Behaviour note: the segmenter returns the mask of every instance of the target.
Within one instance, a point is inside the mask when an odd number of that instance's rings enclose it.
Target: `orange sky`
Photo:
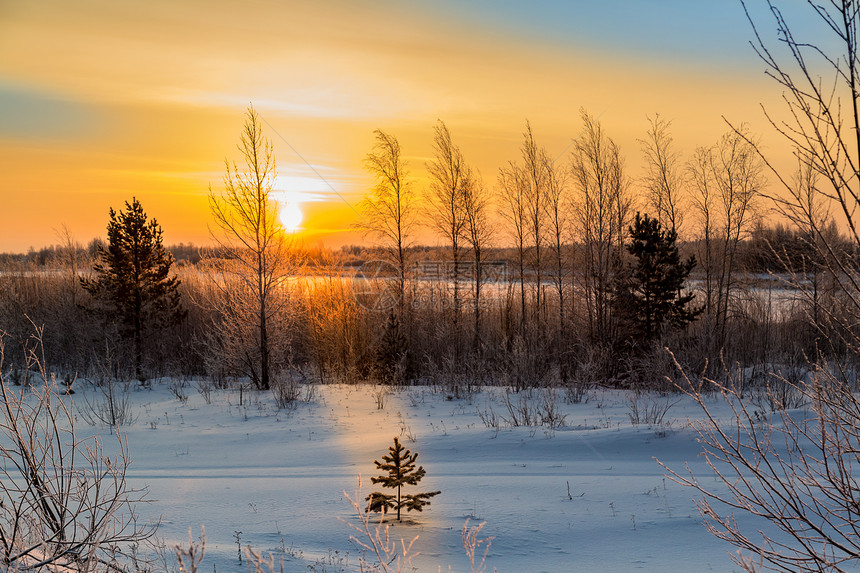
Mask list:
[[[530,120],[539,143],[558,156],[580,132],[579,107],[587,108],[621,145],[632,177],[640,175],[639,139],[647,128],[646,116],[657,113],[674,120],[674,136],[682,151],[713,143],[727,129],[720,116],[750,123],[775,150],[782,144],[769,133],[758,105],[779,97],[745,40],[751,37],[741,9],[734,2],[704,3],[681,1],[542,2],[536,9],[514,1],[434,2],[400,1],[299,3],[203,1],[130,3],[104,0],[24,2],[0,2],[0,251],[20,251],[57,242],[55,230],[65,225],[81,243],[105,234],[108,210],[135,196],[162,225],[167,243],[208,243],[207,187],[221,185],[224,158],[237,159],[236,146],[247,105],[253,101],[273,142],[282,183],[304,199],[303,241],[333,245],[362,241],[349,227],[356,217],[353,207],[370,184],[361,162],[373,143],[372,129],[381,128],[398,136],[420,186],[437,117],[444,120],[467,157],[493,186],[500,166],[517,155],[525,120]]]

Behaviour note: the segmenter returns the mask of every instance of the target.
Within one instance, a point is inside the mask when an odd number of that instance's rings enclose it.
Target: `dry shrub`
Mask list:
[[[3,371],[6,335],[0,331],[0,392],[3,396],[0,411],[0,502],[0,560],[13,570],[47,569],[80,572],[123,570],[123,561],[133,561],[137,545],[151,536],[155,528],[137,524],[135,505],[145,499],[145,491],[132,488],[125,479],[130,460],[127,444],[117,433],[118,453],[113,459],[107,456],[98,437],[77,439],[75,429],[75,417],[71,406],[58,389],[54,375],[47,372],[42,351],[42,329],[36,328],[27,362],[35,368],[45,383],[32,386],[28,392],[10,389]]]
[[[301,395],[301,385],[295,373],[290,372],[282,372],[272,378],[271,385],[271,392],[278,409],[291,409],[295,407]]]
[[[627,398],[628,410],[629,408],[628,417],[633,425],[664,425],[666,417],[670,409],[679,402],[679,399],[673,399],[669,394],[637,390],[628,393]]]
[[[508,417],[502,417],[505,423],[513,427],[521,426],[532,427],[546,427],[550,429],[557,429],[565,426],[566,415],[561,413],[558,407],[558,391],[553,388],[544,388],[536,389],[530,388],[518,393],[516,399],[512,396],[515,392],[506,391],[503,398],[505,407],[508,413]]]

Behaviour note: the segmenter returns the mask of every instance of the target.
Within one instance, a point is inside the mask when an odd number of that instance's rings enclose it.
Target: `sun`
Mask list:
[[[324,197],[321,193],[322,185],[328,184],[313,178],[301,176],[291,176],[277,175],[272,191],[272,197],[277,203],[279,221],[287,233],[296,233],[304,230],[302,224],[305,219],[302,207],[304,203],[322,201]]]
[[[293,233],[299,230],[304,217],[299,203],[291,201],[279,201],[279,218],[281,223],[286,231]]]

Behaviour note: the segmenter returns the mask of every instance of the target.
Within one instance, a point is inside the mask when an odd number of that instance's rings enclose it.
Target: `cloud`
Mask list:
[[[18,138],[26,140],[48,139],[72,139],[90,136],[96,134],[101,124],[99,112],[94,106],[79,102],[60,98],[46,92],[0,83],[0,138]]]

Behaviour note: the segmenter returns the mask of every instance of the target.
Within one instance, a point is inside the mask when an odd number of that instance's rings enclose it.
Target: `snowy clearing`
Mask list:
[[[623,391],[591,390],[586,403],[568,404],[558,394],[557,405],[566,417],[563,429],[515,427],[488,428],[481,420],[493,411],[500,417],[507,416],[501,388],[486,388],[467,399],[456,399],[426,386],[387,391],[379,386],[315,385],[311,402],[298,402],[292,410],[278,410],[270,392],[244,392],[241,400],[238,390],[212,390],[209,404],[191,382],[183,387],[158,381],[151,390],[132,388],[129,393],[135,423],[119,428],[127,437],[133,462],[128,474],[131,486],[148,486],[153,502],[140,508],[143,518],[162,521],[158,533],[168,544],[187,543],[189,528],[197,538],[204,524],[207,540],[203,571],[244,571],[237,558],[237,532],[242,545],[285,556],[285,571],[358,571],[357,547],[349,538],[353,531],[339,519],[359,523],[343,492],[354,496],[359,475],[363,476],[363,496],[370,492],[375,460],[384,453],[397,435],[428,472],[416,491],[442,490],[425,512],[408,514],[403,524],[391,524],[394,538],[419,536],[413,548],[421,554],[412,562],[417,571],[470,571],[460,538],[463,524],[486,522],[480,537],[494,536],[487,563],[489,571],[734,571],[727,546],[706,533],[694,504],[695,492],[670,482],[654,458],[680,471],[688,462],[695,474],[720,487],[698,455],[701,450],[686,419],[701,415],[691,400],[677,396],[668,398],[673,404],[662,426],[631,425],[629,395]],[[92,388],[78,388],[74,407],[98,399]],[[106,428],[93,428],[78,417],[78,437]],[[111,453],[117,444],[106,436],[105,451]],[[716,413],[729,410],[715,398]]]

